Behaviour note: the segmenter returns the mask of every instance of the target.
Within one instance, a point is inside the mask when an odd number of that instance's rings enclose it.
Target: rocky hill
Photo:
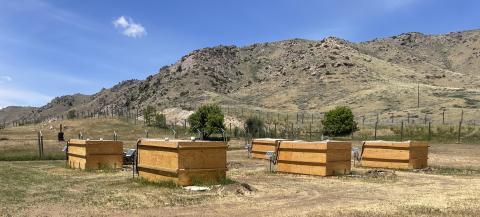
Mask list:
[[[163,108],[212,102],[220,103],[226,106],[252,108],[271,111],[298,111],[321,112],[338,105],[346,105],[352,107],[357,114],[426,112],[438,115],[442,107],[467,109],[466,114],[473,116],[480,103],[480,29],[441,35],[426,35],[419,33],[407,33],[392,37],[357,43],[353,43],[342,39],[331,37],[318,41],[296,39],[267,43],[254,44],[246,47],[220,46],[196,50],[184,56],[174,64],[162,67],[157,73],[143,80],[129,80],[91,96],[81,95],[65,96],[57,98],[45,106],[35,109],[19,109],[9,108],[0,110],[0,118],[9,121],[22,117],[44,117],[63,113],[73,108],[79,111],[97,111],[107,108],[141,108],[152,105]],[[417,109],[417,93],[420,89],[420,107]]]

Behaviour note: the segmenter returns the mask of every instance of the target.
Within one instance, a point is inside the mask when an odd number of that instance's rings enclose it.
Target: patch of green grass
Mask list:
[[[131,178],[130,180],[135,183],[139,185],[144,187],[146,186],[150,186],[164,188],[172,189],[181,188],[178,184],[172,181],[159,181],[155,182],[139,177],[137,178]]]
[[[480,175],[480,169],[466,168],[460,168],[442,167],[432,167],[432,171],[429,173],[443,175],[462,176],[476,175]]]
[[[336,176],[337,178],[342,179],[354,179],[370,183],[393,183],[398,181],[398,176],[388,171],[383,175],[373,175],[366,173],[359,173],[355,171],[351,171],[350,174],[340,175]]]
[[[227,177],[224,177],[220,179],[218,184],[223,185],[228,185],[237,183],[238,182]]]
[[[44,188],[43,184],[44,185],[55,185],[63,179],[59,176],[55,176],[49,175],[46,171],[30,169],[22,165],[32,164],[28,162],[20,162],[12,164],[11,163],[3,162],[0,167],[0,174],[5,174],[0,176],[0,206],[3,204],[22,202],[26,201],[29,190],[29,186],[41,186],[38,188]],[[62,164],[62,162],[48,162],[49,163],[54,164],[52,165]],[[47,162],[41,162],[42,163],[35,163],[38,165],[43,165]],[[53,189],[45,188],[46,191],[50,191]],[[57,191],[56,195],[59,195]]]
[[[409,216],[426,216],[449,217],[478,216],[479,208],[475,206],[457,206],[446,209],[441,209],[436,207],[420,204],[416,205],[399,205],[395,208],[391,210],[385,211],[379,211],[366,209],[362,210],[349,211],[345,212],[341,211],[332,216],[341,216],[364,217],[386,217]]]
[[[114,173],[119,171],[119,169],[114,168],[108,165],[99,165],[101,166],[97,169],[88,168],[82,171],[85,171],[83,172],[94,173]]]
[[[0,156],[0,161],[31,161],[48,160],[66,160],[66,158],[65,153],[60,153],[50,154],[46,155],[42,158],[39,157],[38,154],[20,153],[11,154],[7,153],[2,153]]]
[[[237,182],[233,180],[228,178],[229,177],[222,177],[216,180],[204,180],[204,179],[192,177],[192,185],[197,186],[206,186],[223,185],[227,185],[232,184]]]

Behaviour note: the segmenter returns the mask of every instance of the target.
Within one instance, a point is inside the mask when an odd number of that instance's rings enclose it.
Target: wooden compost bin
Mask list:
[[[281,139],[262,138],[260,138],[262,139],[253,139],[252,144],[252,149],[251,154],[252,152],[252,158],[263,159],[269,159],[266,155],[267,151],[276,152],[277,148],[281,141],[288,141],[284,139]]]
[[[392,142],[390,141],[367,141],[363,143],[361,165],[365,167],[398,169],[418,169],[428,167],[428,143],[419,141]]]
[[[123,167],[123,142],[107,140],[88,140],[70,139],[67,144],[68,148],[67,150],[68,164],[70,168],[89,169],[95,169],[108,168],[117,169]]]
[[[281,141],[278,151],[277,164],[276,170],[280,172],[302,174],[326,176],[350,173],[351,167],[351,151],[352,147],[351,142],[335,141],[328,141],[309,142],[301,141]]]
[[[137,168],[139,176],[151,181],[173,181],[180,185],[190,185],[196,181],[213,183],[225,178],[227,169],[226,162],[226,153],[227,147],[224,142],[206,141],[174,140],[167,141],[163,140],[147,139],[141,139],[138,143],[138,159]]]

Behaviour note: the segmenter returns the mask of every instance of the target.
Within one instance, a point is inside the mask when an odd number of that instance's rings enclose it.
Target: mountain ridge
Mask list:
[[[480,30],[469,30],[438,35],[427,35],[416,32],[405,33],[395,36],[356,43],[332,36],[321,40],[292,39],[254,44],[240,47],[222,45],[195,50],[185,55],[173,64],[161,67],[157,73],[149,76],[144,80],[127,80],[92,95],[77,94],[58,97],[46,105],[29,111],[17,111],[12,116],[12,109],[0,109],[0,119],[10,122],[20,118],[45,118],[64,113],[71,109],[93,112],[107,109],[144,108],[149,105],[165,108],[183,104],[218,103],[226,106],[249,107],[271,111],[291,111],[322,112],[337,105],[348,105],[358,114],[383,113],[387,112],[400,113],[410,110],[421,111],[427,113],[438,113],[441,107],[472,109],[472,112],[480,106],[480,77],[477,72],[480,68]],[[417,88],[421,89],[421,107],[417,108]]]

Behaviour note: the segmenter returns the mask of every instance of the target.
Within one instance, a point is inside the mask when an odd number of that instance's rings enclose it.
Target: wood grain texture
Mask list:
[[[206,182],[213,183],[226,177],[226,172],[227,168],[226,161],[226,151],[227,147],[223,142],[203,141],[175,140],[141,139],[138,148],[138,162],[139,176],[151,181],[173,181],[180,185],[189,185],[195,182]]]
[[[343,174],[349,173],[351,169],[351,142],[329,141],[312,142],[296,141],[281,141],[278,150],[278,156],[277,171],[280,172],[301,174],[325,176]]]
[[[428,167],[428,143],[420,141],[406,141],[402,142],[382,141],[366,141],[363,146],[362,155],[362,166],[367,167],[397,169],[418,169]]]
[[[106,168],[119,169],[123,167],[123,143],[118,141],[102,140],[83,140],[73,139],[68,141],[68,163],[69,167],[77,169],[97,169]]]
[[[253,139],[252,144],[252,158],[269,160],[269,159],[266,155],[267,152],[276,152],[280,142],[283,141],[290,141],[286,139],[278,139],[264,138],[260,138],[258,139]]]

